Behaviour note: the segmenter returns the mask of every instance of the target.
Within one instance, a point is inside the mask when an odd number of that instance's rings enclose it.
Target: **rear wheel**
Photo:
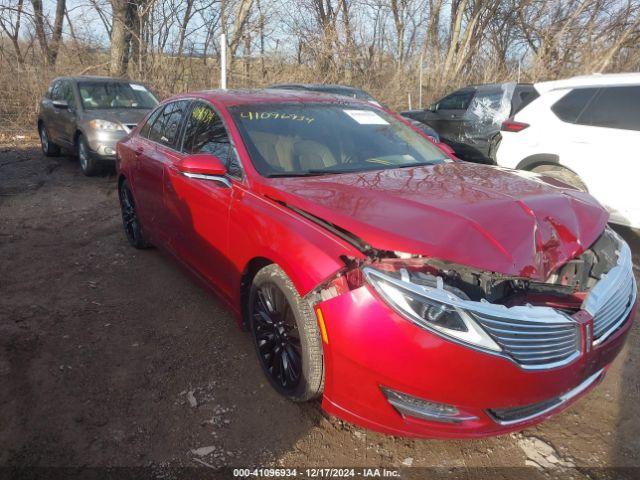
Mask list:
[[[588,192],[587,187],[577,174],[568,169],[558,165],[541,165],[532,169],[533,172],[543,174],[557,179],[582,191]]]
[[[119,189],[119,197],[124,231],[128,241],[134,247],[140,249],[148,248],[151,246],[145,239],[142,232],[141,226],[139,221],[135,204],[128,182],[124,180]]]
[[[60,151],[59,146],[52,142],[49,137],[45,124],[41,122],[38,127],[39,134],[41,143],[41,147],[43,152],[46,156],[55,156],[59,155]]]
[[[93,176],[100,172],[100,166],[98,161],[91,155],[89,147],[85,138],[81,133],[77,139],[76,147],[77,149],[77,155],[80,165],[82,172],[87,176]]]
[[[276,265],[272,264],[261,269],[254,278],[249,297],[250,328],[258,357],[264,372],[274,389],[292,401],[306,401],[315,398],[321,394],[324,381],[324,370],[321,340],[315,317],[308,303],[300,297],[288,276]]]

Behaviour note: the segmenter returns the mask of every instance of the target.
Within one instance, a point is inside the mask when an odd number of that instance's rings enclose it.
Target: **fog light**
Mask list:
[[[390,404],[403,416],[416,418],[430,421],[451,422],[457,423],[459,422],[478,419],[474,416],[462,415],[455,406],[429,401],[384,387],[380,387]]]
[[[106,155],[114,155],[115,153],[115,149],[111,147],[104,147],[105,156]]]

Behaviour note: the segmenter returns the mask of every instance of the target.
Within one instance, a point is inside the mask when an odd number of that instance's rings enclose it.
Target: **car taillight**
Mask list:
[[[521,122],[516,121],[511,119],[508,119],[502,123],[501,128],[502,131],[511,132],[519,132],[529,127],[529,124]]]

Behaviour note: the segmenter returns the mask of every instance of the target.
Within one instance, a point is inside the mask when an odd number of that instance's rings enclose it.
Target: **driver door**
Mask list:
[[[217,156],[228,169],[229,161],[235,154],[224,125],[219,115],[211,105],[202,101],[195,101],[190,109],[185,125],[180,156],[167,170],[164,192],[169,224],[172,235],[171,242],[176,253],[221,293],[228,297],[232,293],[228,280],[231,266],[227,259],[229,234],[228,230],[230,209],[234,186],[234,179],[225,177],[217,181],[206,179],[188,177],[179,172],[175,163],[189,154],[207,153]]]
[[[52,105],[50,111],[50,119],[47,126],[49,135],[54,142],[68,148],[74,146],[74,138],[76,123],[76,115],[77,107],[71,84],[68,80],[60,80],[54,87],[52,91]],[[66,101],[68,106],[64,108],[53,106],[53,101]]]

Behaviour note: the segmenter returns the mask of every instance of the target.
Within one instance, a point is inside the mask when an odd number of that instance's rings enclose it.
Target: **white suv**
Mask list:
[[[611,212],[610,222],[640,229],[640,73],[626,73],[575,77],[564,80],[539,83],[533,85],[540,96],[502,124],[502,139],[497,152],[497,163],[502,166],[544,173],[589,192]]]

